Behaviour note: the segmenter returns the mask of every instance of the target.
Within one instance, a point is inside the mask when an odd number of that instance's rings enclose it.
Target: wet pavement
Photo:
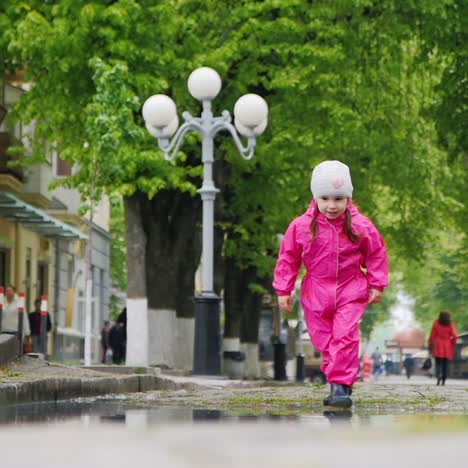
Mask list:
[[[432,468],[450,465],[462,466],[465,455],[467,421],[455,416],[430,415],[421,418],[401,415],[385,415],[363,418],[353,414],[350,419],[331,419],[321,414],[307,414],[291,419],[287,417],[223,417],[221,412],[180,409],[145,410],[131,409],[110,412],[106,411],[81,414],[78,419],[48,420],[46,424],[8,425],[0,427],[1,466],[8,468],[39,467],[56,468],[113,467],[111,468],[154,466],[166,468],[212,467],[255,467],[368,468],[391,467]]]
[[[434,380],[424,377],[406,378],[382,377],[379,381],[356,384],[353,396],[355,404],[352,411],[325,411],[321,401],[327,393],[327,387],[308,384],[236,381],[197,377],[170,377],[179,385],[178,389],[77,399],[52,403],[39,403],[0,407],[0,466],[6,468],[27,467],[113,467],[139,468],[147,465],[165,468],[212,467],[289,467],[334,468],[440,467],[449,464],[464,466],[468,428],[468,380],[449,380],[445,387],[437,387]]]

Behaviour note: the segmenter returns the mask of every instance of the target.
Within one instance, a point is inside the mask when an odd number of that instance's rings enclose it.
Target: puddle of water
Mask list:
[[[349,411],[325,411],[321,413],[282,414],[254,414],[247,408],[240,414],[233,414],[226,410],[183,407],[140,407],[122,402],[97,401],[88,402],[71,402],[43,403],[0,407],[0,425],[54,424],[75,421],[81,422],[86,427],[110,424],[133,429],[146,429],[163,425],[181,423],[189,424],[206,423],[241,423],[252,422],[256,424],[292,422],[319,430],[338,427],[342,428],[391,429],[402,427],[415,432],[426,432],[432,429],[451,431],[468,431],[468,415],[424,414],[382,414],[374,415],[353,413]]]

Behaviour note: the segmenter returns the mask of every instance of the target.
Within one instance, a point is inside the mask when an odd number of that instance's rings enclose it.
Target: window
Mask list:
[[[71,166],[68,161],[65,161],[61,159],[58,153],[55,154],[56,162],[56,175],[59,177],[71,176]]]
[[[43,263],[39,263],[38,265],[37,278],[37,296],[39,297],[43,295],[48,295],[48,268],[47,264]]]

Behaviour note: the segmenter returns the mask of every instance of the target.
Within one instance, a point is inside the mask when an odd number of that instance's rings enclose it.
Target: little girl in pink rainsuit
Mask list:
[[[352,203],[353,188],[348,166],[338,161],[324,161],[315,167],[312,174],[311,185],[313,200],[305,213],[292,221],[283,237],[275,269],[273,286],[277,293],[279,308],[288,313],[292,312],[292,299],[291,295],[300,266],[303,262],[307,270],[301,286],[301,302],[308,331],[313,345],[322,355],[321,369],[331,386],[331,393],[324,401],[324,405],[347,408],[352,405],[351,394],[359,369],[359,323],[368,304],[380,302],[384,288],[388,285],[388,264],[384,242],[378,231],[369,219],[362,215]]]

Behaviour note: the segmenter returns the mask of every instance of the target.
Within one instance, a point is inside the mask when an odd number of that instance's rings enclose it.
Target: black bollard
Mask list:
[[[296,381],[299,382],[304,382],[305,376],[305,369],[304,364],[305,360],[304,358],[304,354],[299,353],[296,357]]]
[[[273,343],[274,355],[274,380],[287,380],[286,365],[286,345],[279,342]]]
[[[195,322],[194,345],[194,358],[193,375],[219,375],[221,371],[220,340],[220,300],[218,296],[199,296],[195,297]]]

